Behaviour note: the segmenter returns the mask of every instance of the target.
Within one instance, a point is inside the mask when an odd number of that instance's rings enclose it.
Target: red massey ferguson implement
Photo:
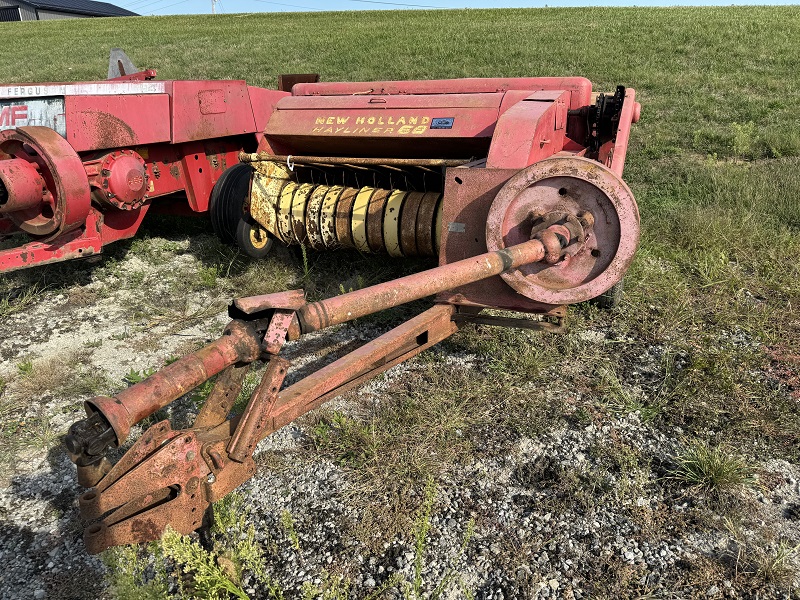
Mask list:
[[[211,190],[226,168],[238,162],[239,151],[255,149],[274,103],[288,93],[251,87],[243,81],[155,81],[155,70],[138,71],[121,50],[112,50],[108,81],[81,83],[16,84],[0,86],[0,240],[13,233],[24,239],[21,245],[0,250],[0,272],[98,254],[106,244],[134,236],[147,212],[152,209],[191,214],[207,211]]]
[[[265,250],[275,241],[321,249],[345,247],[394,256],[435,255],[440,260],[437,268],[309,304],[300,290],[235,300],[229,309],[232,320],[219,339],[113,397],[96,397],[86,403],[87,417],[73,425],[65,441],[86,492],[79,498],[87,548],[92,554],[114,545],[156,540],[168,525],[185,534],[200,527],[206,509],[255,473],[253,451],[261,439],[305,413],[450,336],[465,324],[474,323],[559,330],[569,304],[596,298],[619,283],[632,259],[639,240],[639,213],[633,196],[621,177],[630,127],[639,117],[633,90],[620,87],[612,95],[592,94],[591,83],[580,77],[359,83],[300,83],[275,104],[268,117],[258,152],[243,155],[216,183],[213,216],[216,229],[229,232],[242,219],[249,223],[248,238],[253,250]],[[290,386],[281,387],[290,365],[280,354],[284,341],[435,294],[434,307]],[[113,466],[105,455],[126,442],[132,426],[216,375],[214,388],[190,429],[176,431],[165,420],[150,427]],[[268,365],[243,414],[228,418],[247,371],[260,360]],[[535,314],[538,318],[507,317],[481,313],[486,307]]]

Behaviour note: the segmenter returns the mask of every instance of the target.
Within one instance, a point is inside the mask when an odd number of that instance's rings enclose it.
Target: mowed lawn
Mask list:
[[[603,315],[590,306],[572,310],[573,326],[613,332],[614,342],[596,350],[548,336],[549,346],[532,350],[516,334],[501,332],[459,338],[450,346],[461,351],[492,354],[499,383],[481,388],[487,397],[520,380],[546,388],[563,365],[584,390],[591,406],[578,410],[577,423],[631,410],[671,436],[677,430],[687,442],[719,446],[754,463],[769,458],[800,462],[800,6],[699,8],[603,8],[277,14],[159,17],[0,24],[5,50],[0,66],[0,83],[102,79],[110,47],[122,47],[140,68],[155,67],[160,78],[242,78],[254,85],[274,87],[279,73],[319,72],[323,80],[351,80],[521,76],[586,76],[599,91],[612,91],[619,83],[636,89],[643,116],[633,130],[625,176],[639,202],[643,228],[641,248],[626,281],[626,297],[619,310]],[[635,401],[621,391],[639,354],[658,347],[657,377],[639,384],[645,395]],[[407,416],[385,428],[408,443],[428,443],[402,427],[425,428],[423,420]],[[347,455],[351,441],[346,437],[320,451]],[[391,458],[393,445],[387,434],[375,454]],[[483,426],[484,414],[464,416],[467,428]],[[500,426],[524,432],[512,413]],[[325,277],[323,258],[314,276]],[[483,386],[475,377],[467,385]]]

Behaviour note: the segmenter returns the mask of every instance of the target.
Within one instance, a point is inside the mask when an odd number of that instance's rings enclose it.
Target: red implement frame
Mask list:
[[[431,248],[439,242],[439,267],[310,304],[300,290],[238,299],[229,307],[232,321],[221,338],[113,397],[100,396],[86,403],[87,418],[73,424],[64,443],[78,467],[78,480],[90,489],[81,498],[81,514],[89,523],[83,539],[92,554],[114,545],[157,539],[168,524],[184,534],[199,528],[206,508],[254,474],[253,454],[259,440],[314,408],[452,335],[465,322],[553,330],[562,330],[567,304],[592,299],[620,281],[633,256],[639,240],[639,216],[633,196],[621,177],[629,126],[639,118],[633,92],[620,86],[612,97],[600,95],[591,107],[591,84],[583,78],[528,78],[415,82],[337,83],[294,83],[291,96],[274,97],[264,124],[258,154],[242,155],[253,167],[253,190],[261,161],[286,163],[291,172],[293,154],[300,164],[359,169],[446,168],[441,203],[420,208],[421,194],[410,193],[400,212],[400,243]],[[282,390],[290,364],[279,355],[286,340],[436,294],[438,305]],[[174,432],[165,421],[150,428],[113,467],[105,453],[124,444],[132,426],[217,374],[215,386],[191,429]],[[194,156],[180,153],[148,163],[147,175],[154,188],[165,192],[193,162],[208,168],[200,151]],[[198,104],[187,103],[184,109],[210,116],[231,134],[238,125],[223,115],[225,103],[236,101],[235,86],[215,92],[179,85],[197,91]],[[361,209],[371,251],[380,247],[383,219],[375,220],[390,192],[379,189]],[[265,372],[241,417],[227,418],[251,363],[267,362]],[[344,201],[335,232],[355,237],[356,207]],[[198,190],[205,190],[199,167],[185,183],[193,210],[204,210]],[[479,314],[485,307],[542,314],[543,321]],[[291,213],[319,212],[320,206],[289,195]],[[282,193],[268,205],[274,213],[286,199]],[[246,209],[256,206],[254,191],[246,197]],[[189,145],[194,127],[179,131]],[[168,164],[173,183],[159,167]],[[364,195],[351,187],[350,199]],[[439,206],[440,220],[432,220]]]
[[[0,234],[18,234],[21,245],[0,251],[0,272],[98,254],[106,244],[134,236],[149,209],[190,214],[208,211],[211,190],[224,171],[238,162],[239,152],[255,150],[266,120],[276,102],[289,93],[250,87],[243,81],[154,81],[155,70],[147,70],[97,82],[19,84],[0,86],[0,109],[9,114],[0,124],[0,159],[25,160],[44,173],[45,194],[18,211],[13,199],[28,196],[30,176],[14,179],[0,167]],[[143,169],[131,171],[131,161],[119,160],[125,153],[143,164]],[[25,138],[36,153],[24,152],[14,141]],[[139,190],[131,198],[128,186]]]
[[[254,474],[253,454],[257,443],[265,436],[334,397],[452,335],[458,328],[458,307],[448,304],[438,305],[280,392],[290,363],[278,356],[284,340],[440,292],[451,286],[482,280],[524,265],[546,259],[546,241],[534,238],[524,243],[409,276],[388,284],[382,284],[306,305],[298,291],[236,300],[231,313],[250,317],[250,325],[235,319],[220,339],[113,397],[97,397],[85,405],[89,418],[72,426],[66,445],[78,466],[80,480],[94,487],[81,497],[81,515],[91,523],[84,534],[87,547],[92,554],[113,545],[157,539],[168,523],[184,534],[197,528],[207,507]],[[222,373],[192,429],[174,432],[163,422],[150,429],[113,468],[108,462],[95,460],[106,447],[124,444],[131,426],[217,373]],[[249,364],[257,359],[261,350],[269,364],[244,413],[228,422],[226,418]],[[585,236],[584,226],[553,228],[573,241]]]

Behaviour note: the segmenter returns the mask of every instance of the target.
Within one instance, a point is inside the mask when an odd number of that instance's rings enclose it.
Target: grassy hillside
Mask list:
[[[420,357],[414,373],[391,384],[391,404],[323,415],[304,430],[313,442],[301,458],[274,458],[283,468],[322,459],[344,466],[357,483],[348,501],[362,493],[360,508],[396,484],[413,490],[410,502],[393,504],[390,517],[373,515],[371,535],[381,540],[406,535],[428,478],[446,488],[451,467],[517,452],[516,442],[565,430],[580,437],[588,426],[612,424],[612,432],[584,452],[593,462],[589,473],[563,465],[546,476],[531,467],[532,488],[552,491],[545,509],[568,521],[611,505],[618,520],[636,524],[630,537],[650,543],[678,540],[693,551],[667,567],[587,557],[575,577],[588,597],[630,597],[674,591],[679,597],[699,596],[726,579],[743,595],[765,589],[763,598],[790,589],[800,541],[797,516],[785,517],[778,492],[800,457],[800,7],[773,7],[486,10],[189,16],[0,24],[5,50],[0,66],[0,82],[92,80],[105,75],[109,46],[124,48],[139,67],[157,67],[160,78],[243,78],[252,84],[273,87],[279,73],[319,72],[324,80],[352,80],[496,76],[586,76],[603,92],[621,83],[636,89],[644,110],[633,130],[625,176],[639,202],[643,224],[643,243],[626,281],[626,302],[611,314],[586,306],[571,310],[572,332],[559,338],[495,330],[464,331],[445,344],[442,353]],[[227,250],[190,243],[201,264],[199,275],[174,286],[173,294],[210,288],[217,299],[256,290],[260,280],[336,293],[345,277],[359,283],[386,276],[385,267],[357,257],[312,256],[312,271],[293,275],[274,258],[257,264],[221,257]],[[142,286],[154,273],[119,266],[127,253],[165,278],[177,275],[163,257],[183,246],[171,239],[166,252],[140,241],[119,245],[103,268],[78,263],[66,289],[60,287],[61,266],[15,274],[0,283],[0,315],[12,314],[15,302],[33,306],[37,288],[91,303],[104,276],[150,311],[165,300]],[[499,533],[494,567],[512,575],[527,557],[560,535],[534,542]],[[651,446],[618,436],[620,420],[632,415],[654,441]],[[494,516],[478,512],[477,536],[492,536]],[[658,509],[645,515],[638,500],[658,497]],[[337,559],[344,575],[354,572],[344,550]],[[474,368],[461,366],[447,357],[477,357]],[[661,589],[647,582],[650,572],[663,576]],[[721,549],[696,542],[714,535]],[[5,423],[2,442],[18,433]],[[131,331],[147,331],[136,323],[132,312]],[[37,367],[26,361],[23,375]]]

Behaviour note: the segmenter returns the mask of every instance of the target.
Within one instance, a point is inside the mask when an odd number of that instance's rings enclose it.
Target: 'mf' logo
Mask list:
[[[14,106],[5,106],[0,111],[0,127],[15,127],[25,125],[28,120],[28,107],[25,105],[16,105]]]

